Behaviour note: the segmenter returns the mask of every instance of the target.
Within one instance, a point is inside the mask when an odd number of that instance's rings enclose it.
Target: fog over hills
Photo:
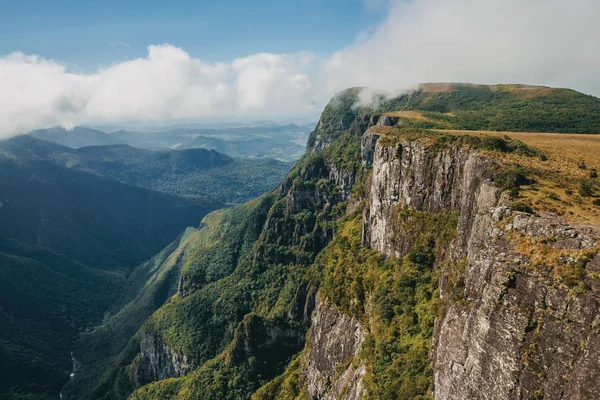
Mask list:
[[[216,150],[234,157],[253,158],[270,158],[285,161],[293,161],[302,155],[309,132],[313,129],[315,124],[302,125],[288,124],[281,125],[269,122],[258,122],[254,124],[235,126],[228,124],[201,125],[195,124],[183,124],[166,127],[162,130],[142,131],[111,127],[105,132],[93,128],[76,126],[72,129],[57,127],[29,132],[31,136],[50,141],[74,148],[113,144],[127,144],[137,148],[158,150],[163,149],[179,149],[202,148]]]

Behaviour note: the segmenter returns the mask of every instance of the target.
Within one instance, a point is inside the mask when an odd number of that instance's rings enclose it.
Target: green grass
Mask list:
[[[431,121],[438,120],[437,126],[433,121],[431,126],[420,126],[426,128],[436,128],[447,129],[449,124],[456,129],[502,131],[581,133],[600,133],[600,99],[571,90],[513,85],[486,86],[482,85],[449,84],[444,90],[438,90],[432,85],[424,85],[415,91],[384,102],[381,108],[382,112],[405,111],[424,111]]]

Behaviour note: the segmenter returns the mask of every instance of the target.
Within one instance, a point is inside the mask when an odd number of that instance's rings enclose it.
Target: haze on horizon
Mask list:
[[[51,44],[46,51],[28,52],[26,48],[0,48],[0,139],[30,130],[57,125],[70,126],[85,124],[121,124],[133,121],[165,123],[201,119],[315,119],[333,94],[347,87],[366,86],[398,93],[422,82],[521,83],[571,88],[600,97],[600,80],[596,77],[600,66],[600,3],[592,0],[559,1],[479,0],[366,0],[349,6],[359,10],[342,10],[343,3],[336,1],[317,10],[326,17],[316,21],[331,31],[331,45],[322,44],[328,37],[311,36],[302,22],[311,19],[310,15],[295,17],[293,23],[285,25],[285,10],[275,10],[273,15],[249,15],[257,26],[268,18],[282,18],[279,28],[286,33],[285,40],[278,40],[268,31],[251,33],[253,44],[246,45],[243,28],[238,33],[232,21],[212,33],[214,43],[240,40],[240,46],[228,46],[240,54],[220,54],[217,50],[206,56],[193,47],[194,37],[182,39],[168,33],[177,27],[152,18],[144,22],[157,25],[157,34],[136,37],[134,46],[124,37],[105,36],[107,45],[118,50],[114,59],[106,59],[87,69],[77,66],[89,56],[84,49],[77,54],[64,55],[67,61],[55,57]],[[184,1],[179,10],[184,23],[193,23],[195,16],[201,18],[203,3],[187,15]],[[12,14],[10,1],[2,20],[17,16],[25,23],[29,21],[26,8]],[[86,27],[72,20],[71,33],[83,32],[72,39],[85,43]],[[38,30],[30,39],[55,33]],[[137,53],[144,40],[145,54]],[[268,2],[259,3],[258,8],[270,6]],[[211,38],[197,38],[204,43]],[[13,25],[1,29],[6,33]],[[107,3],[108,10],[116,5]],[[302,42],[303,35],[311,38]]]

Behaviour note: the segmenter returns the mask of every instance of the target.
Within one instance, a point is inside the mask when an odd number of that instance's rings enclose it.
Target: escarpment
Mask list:
[[[277,189],[249,204],[207,215],[200,229],[201,243],[196,257],[182,267],[179,292],[151,317],[141,330],[141,349],[127,371],[137,387],[131,399],[376,399],[380,398],[493,399],[531,398],[588,399],[600,390],[599,332],[600,262],[597,226],[576,224],[566,213],[535,212],[518,189],[536,180],[515,163],[541,157],[538,151],[510,138],[449,134],[418,128],[415,124],[447,123],[454,115],[426,114],[413,121],[414,115],[393,109],[394,100],[376,109],[356,106],[358,88],[342,92],[328,105],[310,139],[307,152]]]
[[[371,168],[362,225],[362,244],[393,258],[404,257],[415,246],[410,233],[397,228],[398,208],[408,208],[433,214],[448,211],[458,212],[456,234],[436,263],[440,278],[439,289],[444,311],[436,319],[431,352],[433,381],[430,394],[439,399],[516,398],[592,398],[597,390],[598,363],[595,359],[594,343],[598,340],[598,276],[596,270],[599,264],[597,232],[588,227],[578,227],[555,215],[536,215],[513,210],[507,194],[494,180],[500,164],[491,156],[459,145],[439,149],[423,140],[405,140],[388,137],[379,129],[369,129],[362,137],[361,157],[363,166]],[[304,376],[307,393],[318,398],[360,398],[364,393],[364,359],[344,373],[328,371],[324,363],[333,359],[340,364],[360,353],[362,341],[348,354],[335,348],[335,344],[351,341],[356,333],[370,331],[370,317],[364,325],[358,322],[344,334],[333,334],[330,342],[314,340],[325,329],[335,329],[337,323],[318,323],[323,317],[314,318],[304,357]],[[529,254],[523,249],[531,246],[536,248]],[[340,391],[340,379],[348,386]],[[318,308],[314,311],[319,315],[323,312]]]
[[[550,215],[533,215],[512,210],[501,190],[492,180],[496,162],[477,152],[456,148],[435,152],[416,142],[400,142],[392,144],[378,144],[374,147],[372,182],[363,228],[365,244],[392,257],[404,256],[410,247],[407,236],[394,230],[394,209],[400,205],[435,213],[444,210],[458,210],[460,214],[456,236],[444,257],[450,263],[440,266],[440,294],[445,304],[444,316],[437,319],[432,352],[434,381],[433,396],[440,399],[513,398],[592,398],[598,389],[598,364],[592,365],[594,343],[598,340],[598,278],[595,271],[599,262],[597,233],[589,228],[575,227],[558,217]],[[463,262],[460,279],[465,281],[461,299],[454,299],[446,284],[454,268]],[[558,279],[556,269],[575,269],[585,289],[573,290]],[[537,246],[537,251],[550,253],[545,260],[532,259],[520,249],[526,245]],[[372,140],[368,131],[362,143]],[[553,252],[558,258],[552,261]]]

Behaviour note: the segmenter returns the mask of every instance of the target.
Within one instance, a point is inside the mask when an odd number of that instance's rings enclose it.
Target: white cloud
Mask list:
[[[423,82],[521,83],[570,87],[600,96],[600,23],[600,2],[592,0],[412,0],[393,2],[384,21],[370,35],[361,37],[352,45],[335,53],[326,61],[324,74],[328,89],[333,90],[345,86],[368,86],[386,89],[401,89]]]
[[[335,92],[351,86],[365,86],[398,91],[420,82],[459,81],[481,83],[524,83],[568,87],[600,96],[600,23],[600,2],[593,0],[410,0],[366,0],[387,7],[387,16],[381,24],[357,36],[354,43],[324,59],[317,59],[309,53],[289,54],[255,54],[224,63],[210,63],[191,56],[183,50],[170,45],[149,46],[147,57],[113,64],[90,74],[73,74],[60,62],[15,52],[0,58],[0,137],[46,126],[80,124],[238,116],[247,118],[316,116]]]
[[[311,84],[308,75],[301,70],[313,61],[308,54],[289,55],[257,54],[235,60],[231,63],[208,63],[192,57],[181,49],[169,45],[149,46],[147,57],[114,64],[89,75],[69,73],[65,65],[56,61],[14,53],[0,59],[0,135],[4,137],[37,128],[58,125],[70,126],[86,123],[100,123],[138,120],[143,121],[228,116],[285,116],[302,115],[311,111]]]

